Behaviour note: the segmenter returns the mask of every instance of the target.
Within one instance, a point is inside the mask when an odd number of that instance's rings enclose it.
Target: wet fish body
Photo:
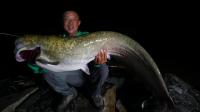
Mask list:
[[[41,51],[40,55],[36,59],[36,64],[41,67],[55,72],[68,71],[81,69],[89,75],[89,71],[86,64],[93,60],[97,54],[102,49],[107,49],[108,55],[116,59],[120,63],[134,70],[137,74],[137,75],[141,77],[152,90],[155,96],[162,100],[166,100],[170,101],[171,99],[168,93],[168,91],[164,82],[161,74],[157,66],[150,55],[146,51],[141,45],[126,35],[120,33],[108,31],[99,31],[97,32],[91,33],[87,35],[81,36],[77,38],[69,39],[64,38],[55,36],[46,36],[28,35],[21,38],[17,39],[15,43],[16,45],[15,54],[16,52],[16,60],[20,62],[25,61],[20,55],[20,51],[27,50],[35,49],[36,47],[40,47]]]

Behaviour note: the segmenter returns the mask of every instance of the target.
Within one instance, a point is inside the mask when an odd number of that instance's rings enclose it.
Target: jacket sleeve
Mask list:
[[[34,72],[32,73],[39,74],[44,74],[48,72],[47,70],[40,67],[34,64],[32,64],[28,63],[27,66]]]

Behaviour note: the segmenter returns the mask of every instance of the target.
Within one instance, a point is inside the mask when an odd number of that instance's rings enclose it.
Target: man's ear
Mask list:
[[[81,23],[81,22],[80,20],[79,23],[79,27]]]

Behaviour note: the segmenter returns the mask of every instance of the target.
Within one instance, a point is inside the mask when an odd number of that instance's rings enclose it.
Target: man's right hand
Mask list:
[[[26,50],[21,52],[20,55],[22,58],[29,62],[34,62],[36,58],[39,54],[40,52],[40,48],[37,48],[33,50]]]

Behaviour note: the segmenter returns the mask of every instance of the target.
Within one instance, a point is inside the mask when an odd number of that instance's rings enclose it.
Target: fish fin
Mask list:
[[[36,59],[37,62],[44,64],[57,65],[60,63],[58,61],[52,62],[46,61],[48,60],[40,59]]]
[[[89,69],[87,65],[85,65],[81,67],[82,72],[83,71],[88,75],[90,75]]]

